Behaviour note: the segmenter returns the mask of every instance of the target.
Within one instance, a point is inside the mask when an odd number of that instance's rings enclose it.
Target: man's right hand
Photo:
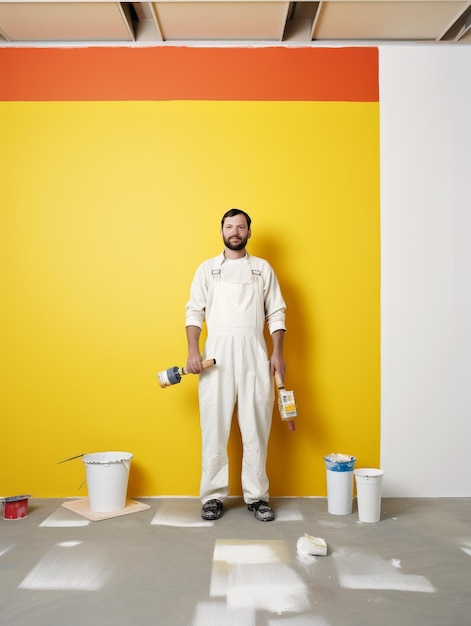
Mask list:
[[[188,356],[186,368],[189,373],[199,374],[203,371],[202,362],[202,358],[200,354],[197,354]]]

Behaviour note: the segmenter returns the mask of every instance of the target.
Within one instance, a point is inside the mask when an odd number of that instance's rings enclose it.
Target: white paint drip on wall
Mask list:
[[[385,561],[378,556],[365,554],[343,549],[331,555],[334,557],[340,584],[343,588],[354,589],[377,589],[432,593],[437,591],[426,577],[419,575],[408,575],[400,571],[390,562]]]
[[[62,590],[95,591],[102,589],[110,575],[104,558],[98,554],[95,547],[85,545],[81,542],[64,542],[53,547],[32,569],[20,584],[19,589],[40,590]]]
[[[60,508],[38,525],[41,527],[78,527],[90,525],[91,521],[83,518],[79,518],[75,514],[71,513],[64,508]]]
[[[195,615],[190,626],[255,626],[256,622],[256,613],[251,609],[246,609],[234,610],[228,609],[227,605],[223,602],[199,602],[196,608]]]
[[[151,525],[159,525],[183,527],[209,527],[215,525],[210,521],[205,521],[201,519],[201,504],[197,501],[191,502],[165,501],[160,506],[151,522]]]
[[[286,542],[279,540],[263,541],[217,540],[214,552],[210,589],[210,597],[226,597],[228,607],[232,610],[249,609],[254,611],[261,610],[278,613],[291,612],[301,612],[307,610],[310,606],[307,586],[299,575],[289,566],[290,556]]]

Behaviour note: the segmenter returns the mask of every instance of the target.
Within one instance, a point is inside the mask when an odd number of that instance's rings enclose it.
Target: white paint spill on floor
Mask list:
[[[289,562],[290,558],[288,549],[286,543],[281,540],[256,541],[230,540],[218,540],[215,546],[213,556],[213,563],[210,587],[210,597],[227,596],[229,585],[229,579],[232,567],[243,564],[267,564],[274,563]]]
[[[18,588],[33,590],[62,590],[95,591],[102,589],[110,575],[105,560],[98,555],[95,547],[87,546],[80,542],[65,542],[55,546],[37,563],[20,584]]]
[[[275,521],[278,522],[303,521],[304,517],[301,512],[298,505],[294,502],[284,500],[281,504],[276,507],[275,514]]]
[[[231,540],[217,540],[214,552],[210,589],[210,597],[226,597],[227,605],[231,610],[250,609],[255,611],[262,610],[281,614],[285,612],[301,612],[309,609],[308,588],[300,576],[288,564],[291,560],[286,542],[279,540],[255,541]]]
[[[281,562],[289,562],[290,558],[288,549],[285,541],[281,540],[254,541],[234,540],[218,540],[215,546],[213,556],[213,561],[221,561],[230,564],[247,564],[252,563],[261,564]]]
[[[378,556],[341,549],[333,554],[339,578],[340,585],[344,588],[353,589],[377,589],[432,593],[437,591],[426,577],[418,575],[409,575],[402,572],[389,561],[385,561]]]
[[[459,543],[464,544],[460,547],[462,551],[469,556],[471,556],[471,539],[467,538],[461,538],[460,540],[459,538]]]
[[[86,526],[91,523],[90,520],[78,517],[77,515],[69,511],[64,508],[60,508],[38,525],[41,527],[77,527]]]
[[[160,506],[151,522],[151,525],[159,525],[185,527],[206,527],[215,525],[210,521],[204,521],[201,517],[201,503],[198,501],[190,502],[164,501]]]
[[[256,617],[255,612],[251,609],[230,610],[224,602],[199,602],[196,608],[195,615],[190,626],[255,626],[256,622]]]
[[[341,586],[348,589],[390,590],[416,592],[434,593],[436,591],[432,584],[425,577],[418,575],[403,575],[399,576],[383,575],[374,573],[365,575],[341,575],[339,579]]]
[[[0,546],[0,556],[4,555],[5,554],[11,549],[15,546],[12,545],[7,545],[9,546]]]
[[[326,514],[326,516],[318,516],[317,521],[318,525],[323,527],[337,529],[348,528],[348,522],[341,519],[344,516],[337,516],[329,514]]]
[[[231,568],[228,581],[227,602],[230,609],[250,608],[280,614],[287,612],[303,612],[310,608],[307,585],[299,575],[289,566],[282,564],[249,564],[247,565],[238,565]]]
[[[290,617],[278,617],[274,619],[269,619],[267,622],[267,626],[330,626],[330,623],[321,617],[310,615],[298,615]]]

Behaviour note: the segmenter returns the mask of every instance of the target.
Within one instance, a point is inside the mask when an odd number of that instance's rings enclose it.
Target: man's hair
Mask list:
[[[242,210],[236,208],[232,208],[223,215],[221,222],[221,227],[223,227],[226,218],[233,217],[240,214],[244,215],[247,221],[248,229],[250,229],[251,225],[251,219],[249,215],[245,212]]]

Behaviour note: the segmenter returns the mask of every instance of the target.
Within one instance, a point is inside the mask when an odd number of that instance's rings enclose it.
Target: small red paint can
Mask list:
[[[6,520],[14,520],[21,519],[27,516],[27,512],[29,495],[21,495],[17,496],[14,496],[3,498],[3,518]]]

